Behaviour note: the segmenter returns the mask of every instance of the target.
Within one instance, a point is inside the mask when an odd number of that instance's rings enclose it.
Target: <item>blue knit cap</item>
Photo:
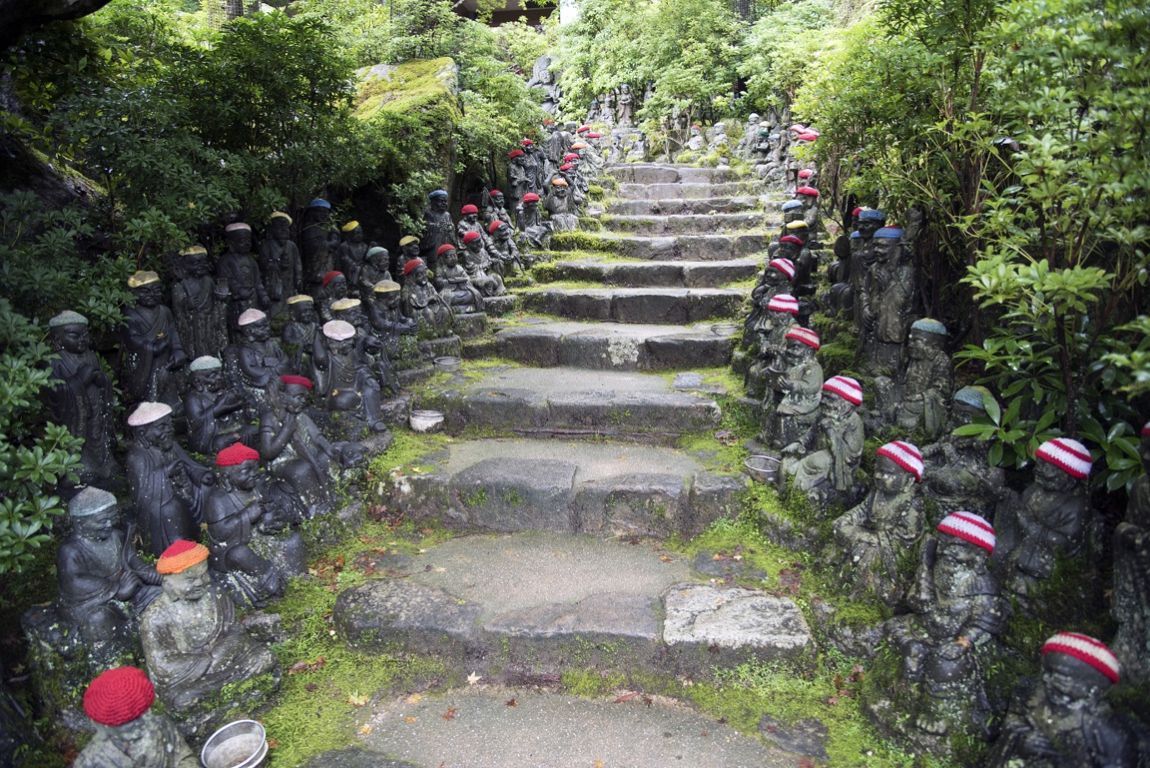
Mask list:
[[[985,411],[985,396],[990,394],[988,390],[984,387],[978,386],[964,386],[955,392],[953,398],[955,402]]]
[[[914,322],[911,327],[911,330],[918,330],[923,332],[945,336],[947,335],[947,329],[943,323],[933,318],[923,318]]]
[[[855,230],[857,231],[853,231],[850,235],[850,239],[861,239],[861,235],[859,231]]]
[[[873,238],[880,239],[901,239],[903,235],[903,230],[898,227],[883,227],[876,231]]]
[[[428,198],[445,198],[449,196],[446,190],[441,189],[437,189],[428,194]]]
[[[327,200],[320,198],[316,198],[311,201],[308,206],[310,208],[322,208],[331,209],[331,204]]]
[[[885,221],[885,213],[876,209],[863,209],[859,214],[859,221]]]

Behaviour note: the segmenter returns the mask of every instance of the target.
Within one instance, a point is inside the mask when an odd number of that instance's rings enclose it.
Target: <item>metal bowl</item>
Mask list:
[[[750,477],[759,482],[772,484],[777,481],[781,460],[775,457],[766,455],[752,455],[744,461],[745,468]]]
[[[444,413],[434,410],[413,410],[409,417],[409,425],[413,431],[422,433],[431,432],[439,428],[444,423]]]
[[[719,324],[712,324],[711,329],[712,333],[717,336],[732,336],[736,335],[741,331],[741,327],[739,325],[730,323],[721,323]]]
[[[460,358],[453,356],[442,356],[434,359],[433,364],[438,371],[451,373],[459,371],[461,367],[461,362]]]
[[[229,723],[213,733],[201,749],[201,762],[205,768],[255,768],[263,764],[268,752],[268,746],[265,730],[261,723],[253,720],[240,720]]]

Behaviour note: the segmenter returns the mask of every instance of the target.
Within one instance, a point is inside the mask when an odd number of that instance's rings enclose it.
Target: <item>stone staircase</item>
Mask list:
[[[663,165],[624,165],[605,170],[617,181],[617,199],[608,205],[594,239],[596,248],[567,257],[561,252],[540,274],[549,281],[519,290],[520,313],[500,321],[492,343],[472,348],[500,359],[470,366],[417,392],[414,407],[442,410],[451,440],[419,459],[420,472],[396,471],[380,485],[384,503],[414,518],[435,518],[469,533],[412,558],[392,556],[371,570],[389,575],[341,593],[335,609],[335,624],[344,641],[362,649],[404,649],[433,653],[461,670],[495,680],[553,679],[569,668],[696,678],[708,677],[716,665],[784,658],[800,668],[814,661],[814,641],[802,614],[791,600],[756,590],[710,584],[693,563],[658,546],[662,538],[694,536],[718,518],[736,515],[748,482],[737,467],[715,467],[712,458],[680,448],[686,437],[719,429],[723,391],[695,371],[729,365],[747,286],[723,287],[753,278],[762,268],[767,233],[779,224],[756,186],[730,170]]]

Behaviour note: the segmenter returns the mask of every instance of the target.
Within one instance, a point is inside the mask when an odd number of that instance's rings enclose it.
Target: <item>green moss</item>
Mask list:
[[[606,195],[606,190],[602,185],[596,184],[589,184],[587,192],[588,197],[593,200],[602,200]]]
[[[617,250],[617,244],[611,240],[595,236],[586,232],[576,231],[558,232],[554,234],[551,240],[552,251],[578,250],[610,253]]]
[[[456,77],[455,62],[449,57],[435,59],[407,61],[391,68],[385,77],[374,75],[368,70],[360,70],[361,79],[357,86],[355,115],[361,119],[368,119],[382,113],[438,112],[453,125],[462,117],[456,92]]]
[[[602,696],[626,686],[627,681],[624,675],[617,673],[602,672],[584,669],[571,669],[564,671],[561,675],[561,684],[565,692],[575,696],[592,697]]]
[[[406,473],[427,471],[428,466],[425,460],[430,455],[440,452],[453,442],[452,438],[441,434],[422,434],[396,430],[392,444],[388,450],[372,459],[368,469],[369,479],[377,482],[387,478],[393,470]]]

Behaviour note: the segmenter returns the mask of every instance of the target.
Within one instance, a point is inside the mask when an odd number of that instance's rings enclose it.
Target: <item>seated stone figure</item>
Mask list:
[[[266,402],[266,387],[280,375],[288,371],[288,358],[277,340],[272,338],[270,322],[266,314],[259,309],[247,309],[238,317],[237,324],[241,337],[240,342],[228,348],[225,354],[229,367],[234,371],[233,376],[241,383],[254,411],[260,411]]]
[[[771,299],[782,294],[790,295],[790,287],[794,274],[794,264],[789,258],[776,258],[769,261],[751,293],[752,308],[744,323],[744,344],[750,346],[754,344],[754,331]]]
[[[120,512],[116,498],[110,493],[90,486],[81,490],[68,504],[71,531],[59,546],[56,559],[59,590],[57,608],[64,623],[73,631],[69,634],[78,642],[77,651],[88,657],[92,667],[104,666],[129,653],[135,642],[134,632],[135,618],[159,593],[159,579],[152,568],[141,559],[130,544],[130,532],[120,530]]]
[[[929,471],[924,486],[927,496],[936,502],[935,506],[940,509],[961,509],[973,512],[987,518],[993,518],[997,502],[1007,494],[1004,469],[991,466],[988,456],[989,447],[986,442],[973,437],[944,434],[938,441],[923,448],[923,455]],[[991,394],[982,387],[963,387],[955,393],[952,402],[952,418],[957,426],[970,424],[976,416],[985,414],[984,398]]]
[[[179,539],[162,553],[156,564],[156,570],[163,578],[163,593],[141,615],[140,630],[147,671],[154,682],[160,699],[169,711],[180,716],[187,711],[200,708],[217,697],[224,686],[249,680],[262,675],[271,675],[273,682],[267,687],[278,688],[280,671],[277,662],[265,644],[254,639],[237,620],[233,601],[213,584],[208,565],[209,551],[204,545]]]
[[[796,441],[809,430],[817,418],[822,386],[824,381],[822,367],[814,356],[820,345],[818,334],[809,329],[796,326],[786,332],[784,353],[769,375],[770,382],[763,404],[763,417],[764,431],[761,437],[766,443],[777,449]]]
[[[894,381],[884,376],[876,377],[875,386],[885,422],[892,423],[901,431],[909,434],[917,432],[928,439],[936,439],[941,435],[948,421],[947,408],[953,387],[951,361],[945,350],[946,328],[940,321],[924,318],[912,323],[908,336],[908,361],[901,375]]]
[[[399,243],[400,247],[400,253],[397,262],[397,280],[402,283],[403,278],[406,274],[405,269],[407,263],[419,257],[421,247],[419,238],[412,235],[406,235],[400,239]]]
[[[463,266],[472,284],[485,297],[504,296],[507,292],[501,276],[492,269],[492,260],[483,243],[483,238],[477,233],[471,232],[463,237],[464,247],[462,254]]]
[[[380,246],[375,246],[368,249],[365,262],[360,271],[359,277],[358,292],[360,298],[366,300],[370,298],[373,287],[381,280],[391,280],[390,265],[390,255],[387,249]]]
[[[855,379],[844,376],[834,376],[823,383],[818,420],[801,440],[784,447],[784,457],[779,475],[780,484],[791,481],[795,488],[805,493],[818,507],[830,503],[842,504],[849,503],[855,484],[855,474],[862,456],[865,437],[863,422],[856,410],[863,400],[863,390]]]
[[[235,598],[239,601],[259,608],[275,597],[282,596],[288,576],[300,572],[306,559],[300,534],[294,531],[290,567],[281,559],[277,562],[257,552],[257,539],[263,530],[282,531],[299,522],[292,513],[292,508],[274,505],[263,495],[259,482],[259,453],[240,442],[217,453],[215,461],[218,481],[207,501],[205,512],[208,545],[211,552],[209,563],[210,569],[221,576]]]
[[[137,527],[143,538],[145,548],[154,555],[159,555],[175,540],[183,538],[197,539],[202,518],[202,506],[206,488],[213,480],[208,469],[194,461],[175,443],[171,408],[164,403],[140,403],[129,417],[128,422],[132,437],[126,460],[127,479],[137,517]]]
[[[202,454],[210,455],[235,442],[249,440],[257,431],[248,418],[246,407],[247,401],[242,390],[228,386],[224,376],[222,362],[216,357],[204,356],[194,360],[190,366],[192,390],[187,394],[185,406],[188,431],[188,444],[192,450]]]
[[[776,364],[784,352],[786,344],[785,334],[798,325],[795,320],[800,310],[799,302],[792,296],[784,293],[773,296],[765,302],[764,311],[760,314],[751,331],[754,342],[754,358],[748,367],[744,380],[745,392],[748,397],[761,399],[769,388],[773,387],[777,377]]]
[[[112,423],[112,410],[115,400],[111,379],[104,371],[96,354],[90,347],[88,319],[76,312],[66,311],[58,314],[49,321],[49,335],[55,355],[49,362],[52,375],[50,382],[43,391],[52,422],[65,426],[73,436],[82,438],[80,481],[104,484],[115,481],[121,470],[114,456],[115,434]]]
[[[479,211],[478,207],[472,204],[463,205],[460,212],[461,217],[459,221],[456,225],[456,239],[460,243],[468,232],[476,232],[482,236],[484,233],[483,225],[479,222]],[[441,265],[437,262],[437,275]]]
[[[491,189],[488,193],[489,205],[485,206],[482,215],[482,220],[488,229],[488,233],[491,234],[491,227],[495,221],[503,221],[513,232],[514,226],[510,213],[506,207],[506,199],[504,193],[498,189]]]
[[[1105,694],[1120,680],[1121,669],[1118,660],[1106,645],[1089,636],[1071,632],[1059,632],[1044,643],[1041,649],[1042,673],[1040,682],[1021,685],[1013,699],[998,738],[984,765],[988,768],[1011,768],[1016,765],[1031,768],[1132,768],[1138,763],[1134,738],[1126,725],[1112,710]]]
[[[986,689],[986,673],[999,654],[998,640],[1005,631],[1009,610],[987,565],[996,541],[994,529],[982,516],[959,510],[946,515],[937,528],[938,538],[928,538],[907,602],[911,612],[888,620],[884,625],[884,633],[903,658],[899,686],[894,693],[913,714],[904,733],[916,745],[935,752],[948,752],[948,739],[962,733],[985,740],[989,735],[992,710]]]
[[[373,431],[379,433],[387,432],[387,427],[381,416],[380,409],[382,397],[379,379],[357,348],[357,332],[355,327],[346,321],[333,320],[323,325],[321,341],[322,355],[317,354],[316,365],[316,374],[319,393],[325,398],[324,402],[328,411],[348,414],[359,420]]]
[[[365,241],[365,233],[359,221],[351,220],[340,227],[342,241],[336,251],[336,261],[339,270],[346,278],[349,291],[358,289],[361,283],[360,274],[365,264],[368,245]]]
[[[287,299],[287,303],[289,318],[281,333],[282,347],[288,357],[288,369],[292,371],[310,371],[312,366],[312,354],[319,325],[314,299],[309,295],[298,294]]]
[[[331,306],[336,302],[346,298],[350,295],[348,281],[343,272],[333,270],[324,274],[321,281],[320,301],[317,308],[321,321],[326,322],[332,319]]]
[[[393,397],[399,394],[400,386],[391,362],[386,343],[375,332],[364,306],[364,302],[359,299],[346,299],[333,305],[333,319],[350,323],[355,329],[355,351],[361,365],[366,366],[377,381],[383,397]],[[327,347],[322,334],[315,349],[315,359],[323,362],[326,367],[327,355]],[[317,365],[312,369],[318,372],[322,367]]]
[[[376,334],[383,342],[389,356],[396,358],[401,352],[400,338],[405,335],[414,335],[418,329],[416,321],[403,315],[401,307],[401,286],[392,280],[382,280],[373,287],[372,298],[368,303],[368,318]]]
[[[1005,589],[1025,605],[1029,603],[1028,598],[1041,583],[1052,575],[1057,559],[1061,556],[1073,557],[1083,554],[1090,513],[1085,487],[1092,465],[1092,456],[1084,445],[1070,438],[1056,438],[1043,443],[1035,453],[1034,482],[1023,492],[1020,502],[1011,497],[1000,504],[995,524],[999,529]]]
[[[188,363],[172,311],[162,301],[163,292],[158,275],[154,272],[141,271],[134,274],[127,280],[135,298],[135,305],[126,309],[120,332],[120,383],[128,403],[133,404],[143,401],[163,402],[177,410],[182,407],[179,397],[176,372]]]
[[[453,244],[445,244],[440,247],[437,257],[438,268],[435,282],[438,293],[451,307],[453,314],[475,314],[483,311],[483,294],[472,283],[467,271],[459,263],[458,254]]]
[[[512,276],[523,272],[528,262],[521,253],[513,238],[513,230],[510,224],[502,220],[497,219],[488,225],[489,245],[489,250],[496,272],[504,277]]]
[[[578,227],[578,220],[576,215],[571,211],[572,203],[569,193],[569,183],[563,177],[556,177],[551,180],[549,193],[545,205],[555,231],[561,232],[566,231],[575,231]]]
[[[877,450],[872,489],[862,503],[845,513],[835,521],[833,528],[838,558],[843,564],[844,579],[853,595],[860,597],[870,593],[891,608],[898,604],[906,590],[910,574],[906,573],[900,562],[913,555],[913,548],[922,532],[922,504],[916,489],[923,476],[923,465],[920,451],[912,444],[902,441],[894,441],[881,447]]]
[[[309,518],[331,510],[331,470],[333,461],[344,467],[353,466],[363,459],[363,447],[355,443],[335,443],[328,441],[305,410],[314,385],[310,379],[296,375],[284,375],[274,390],[260,421],[260,454],[273,475],[289,484],[303,504]]]
[[[1150,475],[1150,422],[1141,428],[1140,454],[1144,474],[1137,479],[1129,496],[1124,520],[1118,525],[1114,535],[1114,571],[1111,613],[1119,625],[1114,647],[1131,679],[1141,683],[1150,682]]]
[[[426,338],[441,338],[451,335],[453,327],[452,311],[449,305],[439,294],[429,280],[427,268],[422,259],[417,258],[407,262],[404,268],[405,279],[401,293],[401,303],[403,314],[418,323],[420,336]]]
[[[551,237],[555,229],[553,223],[544,218],[540,209],[540,196],[534,192],[528,192],[522,196],[518,221],[518,225],[525,248],[548,250],[550,245]]]
[[[91,681],[83,696],[83,709],[95,727],[95,734],[73,762],[73,768],[199,768],[200,763],[167,715],[152,710],[156,690],[145,672],[137,667],[124,666],[107,670]]]

